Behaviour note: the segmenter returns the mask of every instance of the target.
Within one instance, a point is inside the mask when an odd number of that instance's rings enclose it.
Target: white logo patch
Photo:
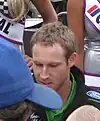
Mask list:
[[[35,113],[33,113],[28,120],[29,121],[42,121],[40,117],[40,116]]]
[[[90,97],[100,100],[100,93],[95,91],[88,91],[86,94]]]

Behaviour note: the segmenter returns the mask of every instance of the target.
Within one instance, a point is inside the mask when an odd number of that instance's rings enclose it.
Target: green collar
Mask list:
[[[68,107],[72,102],[74,97],[76,93],[76,82],[74,77],[72,73],[71,72],[72,85],[71,89],[70,94],[66,102],[62,107],[60,110],[46,110],[46,114],[48,119],[48,121],[60,121],[63,115],[63,113]]]

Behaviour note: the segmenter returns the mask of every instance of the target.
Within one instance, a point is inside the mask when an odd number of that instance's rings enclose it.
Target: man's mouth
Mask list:
[[[49,87],[52,83],[53,82],[46,82],[40,81],[42,82],[38,82],[41,84]]]

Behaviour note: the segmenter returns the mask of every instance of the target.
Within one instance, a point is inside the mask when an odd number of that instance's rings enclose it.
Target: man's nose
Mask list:
[[[48,77],[49,76],[47,67],[44,66],[41,71],[40,75],[41,79],[47,79]]]

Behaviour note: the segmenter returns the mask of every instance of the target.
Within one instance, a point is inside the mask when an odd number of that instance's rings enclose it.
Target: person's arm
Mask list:
[[[57,14],[56,13],[52,5],[50,0],[30,0],[33,1],[34,4],[37,9],[41,15],[43,19],[44,23],[44,24],[54,22],[58,20]]]
[[[84,56],[84,15],[83,4],[83,0],[68,0],[67,7],[67,11],[68,15],[67,16],[68,21],[68,25],[74,33],[76,38],[76,50],[78,55],[76,63],[76,66],[80,68],[82,70],[83,70]]]

